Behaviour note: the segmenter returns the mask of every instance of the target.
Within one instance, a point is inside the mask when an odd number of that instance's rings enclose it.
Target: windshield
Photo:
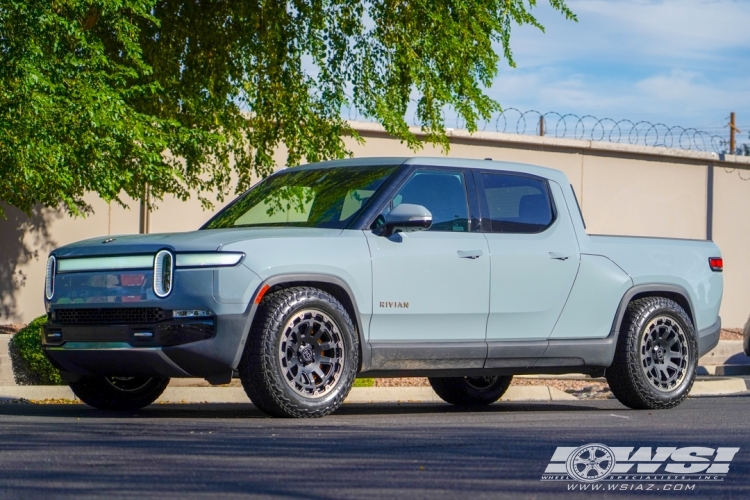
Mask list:
[[[396,170],[397,166],[371,166],[312,169],[290,169],[265,180],[233,202],[205,225],[202,229],[213,229],[239,227],[276,226],[331,228],[344,229],[358,215],[385,180]]]

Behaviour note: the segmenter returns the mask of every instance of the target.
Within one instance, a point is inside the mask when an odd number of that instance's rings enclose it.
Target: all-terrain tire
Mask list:
[[[615,397],[623,404],[634,409],[666,409],[675,407],[684,401],[691,389],[697,373],[698,347],[693,323],[683,308],[672,300],[662,297],[646,297],[632,302],[628,305],[620,330],[613,364],[604,372],[609,386]],[[653,341],[660,336],[667,338],[663,343]],[[674,340],[671,347],[665,346]],[[660,355],[658,344],[662,344]]]
[[[105,410],[133,410],[142,408],[151,404],[163,393],[169,383],[170,378],[130,377],[83,377],[77,381],[69,383],[70,388],[81,401],[95,408]]]
[[[433,389],[439,397],[448,403],[459,406],[482,406],[492,404],[501,398],[511,384],[513,376],[494,376],[490,377],[432,377],[428,379]]]
[[[322,417],[335,411],[343,402],[352,387],[359,365],[359,339],[349,314],[339,301],[327,292],[311,287],[291,287],[267,294],[261,303],[250,331],[239,367],[240,379],[247,395],[258,409],[271,416],[302,418]],[[312,368],[317,365],[317,372]]]

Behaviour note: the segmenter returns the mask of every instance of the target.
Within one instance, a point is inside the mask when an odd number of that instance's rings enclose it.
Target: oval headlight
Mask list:
[[[172,254],[166,250],[161,250],[156,254],[154,262],[154,272],[153,285],[154,293],[161,298],[165,297],[171,292],[172,284],[174,261]]]
[[[54,294],[55,277],[56,269],[56,258],[53,256],[49,256],[46,268],[45,283],[45,296],[47,300],[51,300]]]

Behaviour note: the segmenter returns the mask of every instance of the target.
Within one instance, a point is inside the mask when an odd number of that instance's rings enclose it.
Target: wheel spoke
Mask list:
[[[311,336],[313,340],[318,341],[325,332],[326,334],[327,328],[322,327],[324,326],[322,325],[318,325],[318,329]]]
[[[640,349],[640,358],[644,374],[652,386],[659,391],[672,391],[684,381],[688,373],[684,368],[686,364],[686,358],[689,353],[685,333],[680,327],[680,323],[670,316],[662,315],[651,319],[647,326],[642,330]]]
[[[280,341],[278,355],[281,368],[287,382],[292,389],[306,397],[319,397],[333,390],[344,368],[343,343],[342,336],[336,325],[326,314],[316,310],[300,311],[288,321],[282,332],[284,338]]]
[[[318,345],[320,351],[323,352],[331,350],[336,348],[337,347],[335,343],[331,342],[324,342],[324,343]]]
[[[674,369],[675,371],[679,371],[681,369],[678,365],[674,363],[670,360],[671,361],[667,361],[665,364],[666,367]]]

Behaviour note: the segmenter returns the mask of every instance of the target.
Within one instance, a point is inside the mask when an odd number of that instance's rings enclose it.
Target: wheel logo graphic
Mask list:
[[[616,462],[613,451],[607,446],[600,444],[588,444],[578,448],[570,454],[567,460],[566,465],[567,472],[572,478],[580,481],[591,482],[599,481],[605,479],[612,471]]]

